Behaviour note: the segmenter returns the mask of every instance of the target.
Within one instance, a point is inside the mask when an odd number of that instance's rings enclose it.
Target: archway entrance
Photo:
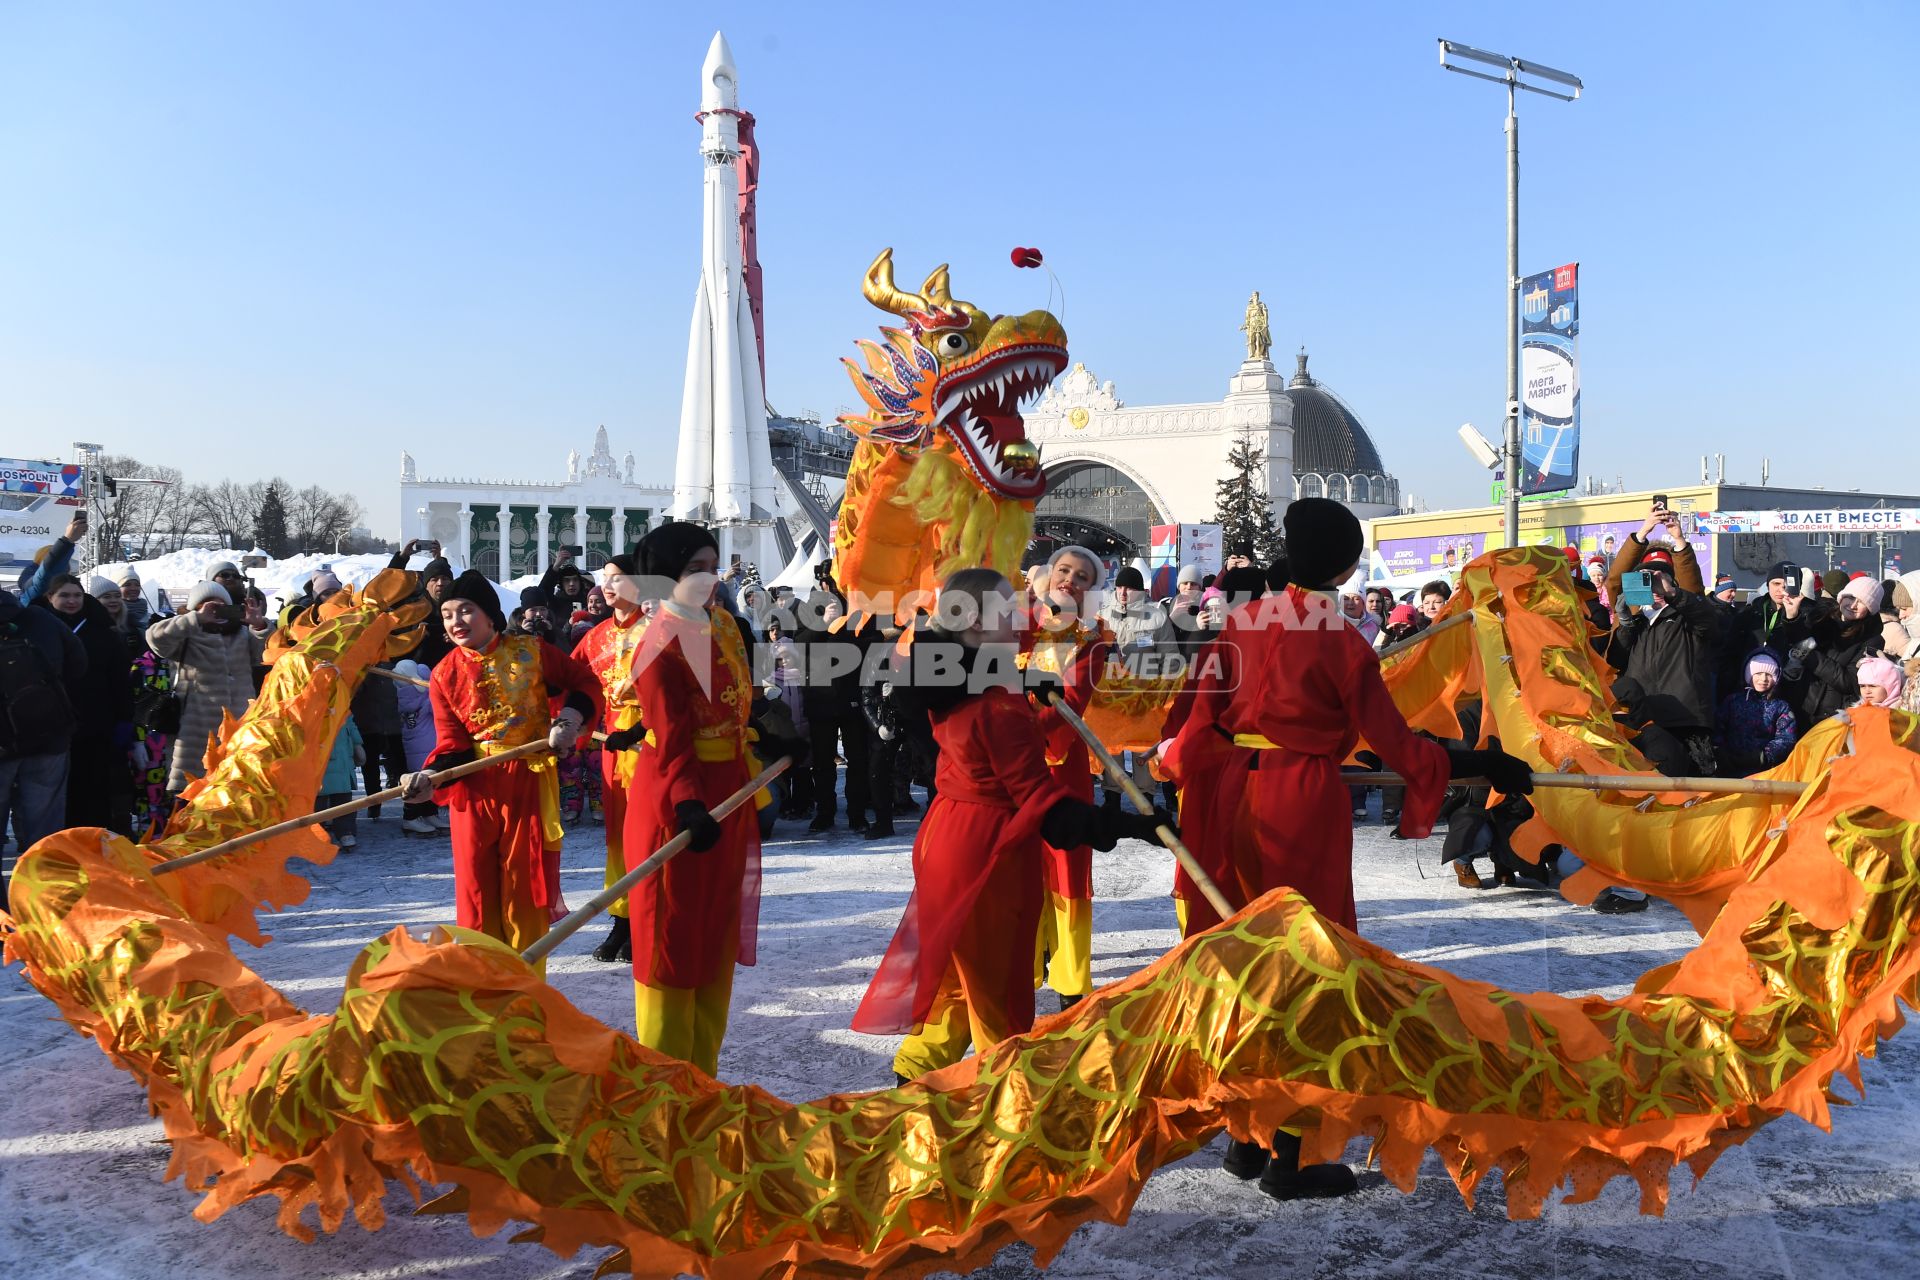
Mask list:
[[[1141,552],[1134,543],[1109,525],[1080,517],[1057,515],[1036,515],[1033,535],[1023,559],[1023,568],[1044,563],[1062,546],[1076,545],[1084,547],[1098,555],[1110,567],[1125,563]]]
[[[1151,543],[1151,525],[1167,522],[1143,489],[1123,472],[1105,463],[1069,462],[1048,473],[1048,489],[1036,506],[1036,545],[1044,533],[1058,539],[1052,546],[1076,542],[1111,560],[1123,561],[1146,555]]]

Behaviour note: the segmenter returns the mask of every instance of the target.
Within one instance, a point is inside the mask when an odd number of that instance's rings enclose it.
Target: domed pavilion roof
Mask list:
[[[1295,474],[1385,474],[1385,468],[1370,435],[1355,413],[1332,391],[1308,374],[1308,355],[1303,347],[1297,356],[1297,372],[1289,383],[1287,393],[1293,405],[1293,467]]]

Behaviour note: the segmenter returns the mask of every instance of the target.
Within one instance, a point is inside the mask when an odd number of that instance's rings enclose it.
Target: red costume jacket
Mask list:
[[[1238,907],[1283,884],[1301,892],[1327,919],[1351,929],[1357,924],[1352,885],[1352,828],[1350,800],[1339,769],[1361,738],[1408,781],[1399,829],[1413,839],[1430,834],[1450,775],[1448,755],[1438,744],[1419,738],[1408,728],[1380,677],[1377,656],[1356,630],[1342,621],[1329,597],[1290,586],[1283,593],[1254,600],[1233,613],[1213,649],[1215,661],[1197,673],[1192,708],[1170,752],[1169,768],[1182,783],[1181,819],[1184,838],[1202,863]],[[1211,926],[1218,918],[1182,875],[1191,933]]]
[[[1058,674],[1064,683],[1063,698],[1074,712],[1084,715],[1112,647],[1112,634],[1096,617],[1087,625],[1076,624],[1061,631],[1047,631],[1037,624],[1022,634],[1022,667]],[[1091,752],[1076,730],[1060,714],[1042,706],[1038,710],[1047,766],[1071,797],[1090,801],[1094,793]],[[1091,900],[1091,849],[1085,845],[1065,850],[1045,846],[1045,888],[1059,898]]]
[[[550,644],[526,635],[498,635],[483,653],[457,647],[433,667],[429,688],[435,719],[437,741],[423,768],[440,768],[545,738],[550,727],[552,701],[562,699],[583,715],[583,733],[593,729],[598,705],[598,686],[589,670]],[[509,762],[459,780],[440,791],[457,815],[454,829],[460,924],[477,928],[482,904],[473,895],[500,892],[506,897],[550,908],[559,902],[557,767],[550,755]]]
[[[649,620],[633,660],[633,683],[641,717],[652,738],[638,752],[627,810],[624,847],[629,868],[636,866],[677,832],[676,804],[694,800],[710,810],[751,778],[746,735],[753,693],[745,639],[734,616],[718,606],[692,613],[668,603]],[[707,851],[682,853],[634,888],[629,898],[635,981],[677,988],[697,988],[717,979],[726,963],[754,964],[760,875],[758,821],[753,804],[744,804],[723,820],[720,841]]]
[[[915,887],[893,940],[855,1016],[853,1029],[874,1034],[901,1033],[924,1021],[953,956],[965,950],[979,969],[1005,975],[1000,997],[1009,1028],[1029,1030],[1033,1017],[1033,953],[1042,900],[1041,821],[1056,802],[1075,797],[1047,768],[1040,715],[1023,695],[992,687],[931,713],[932,732],[939,749],[934,798],[916,836],[913,857]]]
[[[624,621],[617,615],[603,619],[580,638],[573,651],[574,659],[587,665],[598,681],[605,723],[608,732],[629,729],[641,723],[640,703],[633,686],[632,665],[646,628],[646,616],[637,611]],[[626,789],[632,782],[636,753],[601,751],[601,767],[605,784],[604,803],[609,833],[621,833],[626,805]]]

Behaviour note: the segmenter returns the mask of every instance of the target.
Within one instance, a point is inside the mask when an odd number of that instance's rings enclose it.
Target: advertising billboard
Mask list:
[[[74,512],[85,503],[84,469],[77,465],[52,461],[0,458],[0,560],[16,562],[30,561],[35,552],[60,537]]]
[[[1577,483],[1580,437],[1578,266],[1576,262],[1525,279],[1521,291],[1522,453],[1522,495],[1560,492],[1573,489]]]

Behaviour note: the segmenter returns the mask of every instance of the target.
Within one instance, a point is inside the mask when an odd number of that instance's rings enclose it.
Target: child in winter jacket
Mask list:
[[[1770,649],[1761,648],[1748,655],[1744,688],[1723,700],[1717,712],[1714,739],[1723,774],[1741,776],[1773,767],[1789,755],[1800,733],[1793,708],[1779,696],[1779,659]]]
[[[432,753],[437,735],[428,688],[411,681],[425,681],[430,671],[410,658],[394,664],[395,673],[409,678],[394,684],[401,722],[401,733],[406,769],[409,773],[421,770],[427,757]],[[402,832],[410,836],[430,836],[447,829],[448,824],[439,806],[430,797],[422,801],[405,803],[403,810]]]
[[[321,809],[347,802],[351,798],[356,770],[365,760],[361,734],[350,715],[343,723],[333,745],[316,802]],[[325,827],[339,849],[351,849],[357,844],[357,814],[350,814],[326,823]]]

